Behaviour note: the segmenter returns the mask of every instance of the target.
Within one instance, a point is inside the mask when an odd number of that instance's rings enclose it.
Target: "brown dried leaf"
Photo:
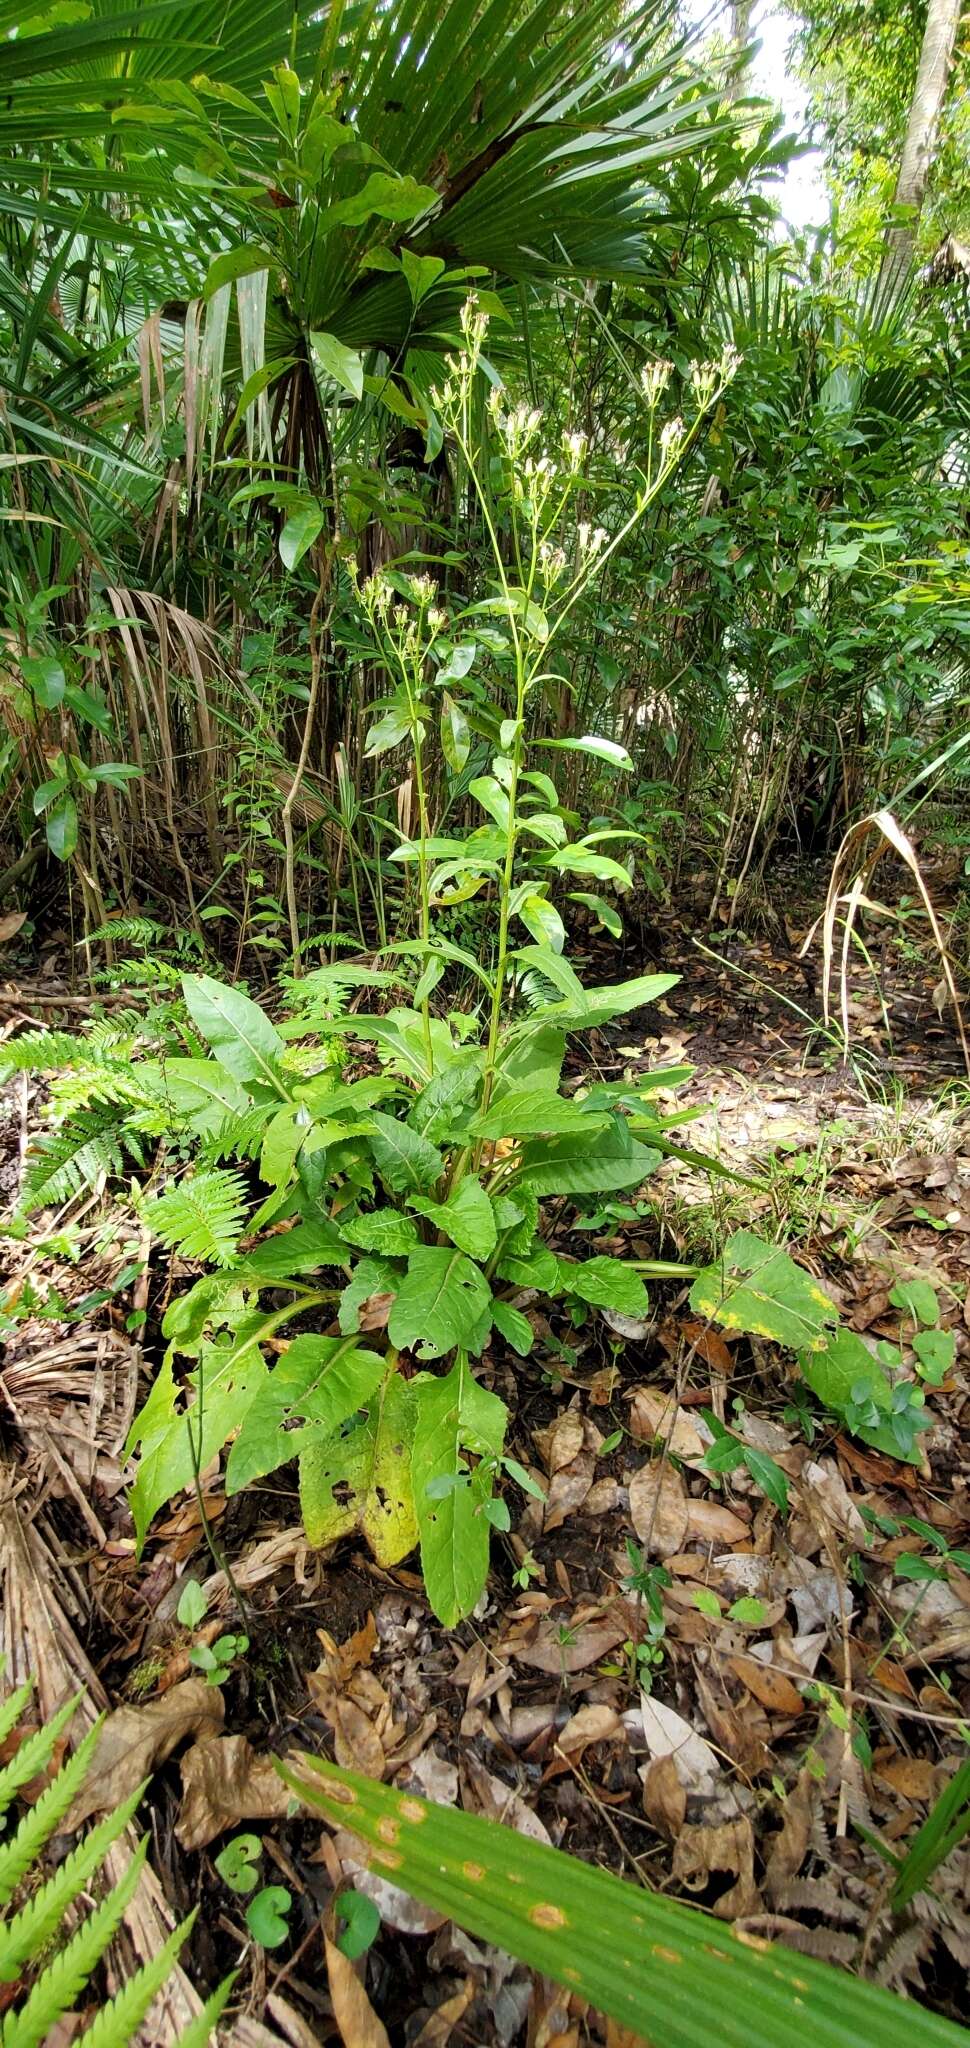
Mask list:
[[[571,1408],[562,1413],[545,1429],[534,1432],[534,1441],[548,1473],[553,1476],[573,1461],[584,1448],[585,1430],[583,1417],[577,1409]]]
[[[805,1703],[789,1678],[783,1673],[753,1657],[738,1655],[730,1659],[730,1667],[756,1700],[771,1712],[798,1717],[805,1711]]]
[[[325,1950],[334,2018],[346,2048],[391,2048],[387,2032],[375,2013],[353,1965],[331,1939],[325,1935]]]
[[[198,1850],[225,1829],[244,1819],[279,1818],[285,1814],[293,1797],[279,1777],[269,1757],[257,1755],[244,1735],[214,1737],[194,1744],[181,1761],[183,1797],[175,1835],[185,1850]]]
[[[687,1539],[689,1514],[684,1485],[678,1473],[666,1463],[648,1464],[632,1475],[629,1484],[630,1514],[636,1534],[650,1554],[664,1558],[682,1550]]]
[[[661,1833],[675,1839],[683,1828],[686,1816],[687,1792],[679,1774],[672,1754],[655,1758],[646,1769],[643,1779],[643,1805],[646,1816]]]
[[[553,1476],[546,1499],[543,1520],[543,1531],[546,1535],[561,1526],[569,1515],[575,1512],[585,1502],[593,1484],[595,1462],[591,1452],[582,1452],[567,1465],[559,1468]]]
[[[171,1688],[164,1696],[143,1706],[124,1706],[109,1714],[102,1729],[89,1774],[63,1825],[71,1831],[95,1813],[110,1811],[130,1794],[189,1735],[204,1739],[217,1733],[223,1723],[224,1705],[220,1689],[194,1676]]]
[[[510,1643],[506,1650],[517,1662],[556,1676],[581,1672],[595,1664],[627,1636],[628,1631],[624,1624],[611,1621],[605,1615],[574,1624],[563,1638],[560,1633],[560,1625],[547,1616],[541,1620],[537,1634],[529,1644],[520,1646]]]
[[[688,1525],[687,1530],[688,1539],[700,1542],[731,1545],[747,1541],[750,1536],[749,1526],[738,1515],[710,1500],[689,1498],[687,1504]]]
[[[732,1919],[760,1910],[761,1902],[754,1879],[754,1846],[751,1822],[746,1816],[716,1826],[688,1825],[683,1828],[675,1844],[672,1862],[672,1876],[689,1890],[700,1891],[706,1888],[712,1870],[736,1875],[737,1882],[717,1900],[712,1910],[719,1918]]]
[[[324,1651],[324,1664],[327,1674],[335,1685],[344,1685],[358,1668],[369,1666],[379,1640],[373,1613],[369,1612],[365,1624],[339,1646],[326,1630],[318,1630],[318,1636]]]
[[[766,1745],[770,1737],[770,1727],[764,1714],[750,1701],[743,1710],[735,1707],[725,1693],[717,1694],[699,1670],[696,1675],[698,1698],[715,1743],[743,1768],[753,1773],[764,1768]]]
[[[630,1431],[635,1438],[649,1442],[662,1440],[673,1455],[686,1461],[703,1459],[706,1448],[705,1440],[685,1409],[678,1407],[672,1397],[655,1388],[641,1387],[634,1390],[631,1398]]]
[[[931,1759],[899,1756],[877,1765],[875,1773],[876,1777],[905,1799],[920,1802],[928,1802],[935,1797],[939,1780],[938,1768]]]
[[[567,1757],[581,1756],[590,1745],[611,1739],[622,1731],[622,1723],[614,1708],[604,1703],[586,1704],[568,1719],[557,1740],[557,1746]]]
[[[774,1901],[801,1869],[811,1842],[815,1809],[819,1800],[818,1788],[806,1768],[799,1773],[796,1785],[784,1802],[782,1827],[772,1842],[766,1860],[765,1884],[769,1897]]]
[[[447,2048],[455,2029],[464,2017],[475,1997],[477,1988],[473,1977],[467,1976],[461,1989],[442,2003],[426,2022],[413,2044],[413,2048]]]
[[[0,919],[0,943],[4,943],[15,935],[22,927],[26,921],[27,911],[9,912]]]

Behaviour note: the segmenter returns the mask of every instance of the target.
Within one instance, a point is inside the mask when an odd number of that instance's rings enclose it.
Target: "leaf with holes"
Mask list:
[[[368,1404],[367,1413],[327,1441],[309,1444],[300,1457],[300,1504],[307,1536],[312,1545],[323,1547],[359,1529],[378,1564],[387,1569],[397,1564],[417,1544],[418,1532],[413,1500],[410,1449],[414,1418],[412,1383],[389,1370],[382,1386]]]
[[[370,1400],[384,1377],[385,1361],[377,1353],[359,1348],[354,1339],[325,1337],[306,1332],[295,1338],[261,1385],[244,1418],[228,1459],[225,1490],[229,1497],[302,1452],[309,1440],[329,1437]]]
[[[480,1342],[485,1332],[481,1328],[490,1308],[491,1292],[483,1275],[466,1255],[443,1247],[421,1247],[410,1255],[406,1277],[400,1282],[387,1325],[390,1342],[400,1349],[417,1349],[420,1359],[432,1359],[459,1347],[466,1349]]]
[[[415,1402],[415,1426],[412,1456],[414,1500],[420,1533],[422,1569],[427,1593],[436,1616],[448,1628],[473,1611],[487,1579],[490,1525],[485,1510],[492,1496],[492,1471],[502,1454],[507,1413],[504,1403],[477,1383],[462,1357],[443,1379],[422,1375],[412,1383]],[[471,1466],[465,1453],[471,1453],[477,1462]]]

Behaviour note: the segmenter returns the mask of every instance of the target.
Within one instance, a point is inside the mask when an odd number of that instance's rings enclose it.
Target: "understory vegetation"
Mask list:
[[[49,0],[27,19],[0,0],[0,605],[0,1056],[4,1271],[0,1297],[0,1811],[0,2045],[196,2043],[702,2048],[715,2005],[725,2042],[955,2043],[970,1942],[970,1558],[968,1522],[970,763],[970,286],[965,59],[954,0],[881,0],[878,56],[851,0],[812,0],[788,23],[827,180],[824,225],[789,226],[804,149],[760,86],[749,5],[704,24],[668,0],[298,6]]]

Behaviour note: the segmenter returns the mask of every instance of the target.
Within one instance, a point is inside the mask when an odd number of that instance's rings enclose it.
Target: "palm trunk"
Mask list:
[[[895,206],[912,209],[904,225],[892,228],[888,235],[882,276],[899,279],[911,261],[923,201],[934,158],[939,124],[947,89],[954,46],[962,8],[962,0],[930,0],[916,80],[894,197]]]

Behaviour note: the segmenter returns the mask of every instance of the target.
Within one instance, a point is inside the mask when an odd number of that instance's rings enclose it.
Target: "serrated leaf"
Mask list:
[[[491,1302],[490,1289],[481,1272],[464,1253],[441,1247],[420,1247],[410,1255],[406,1277],[400,1282],[387,1325],[391,1344],[403,1349],[416,1348],[422,1360],[440,1356],[457,1347],[467,1348],[473,1341],[479,1325]]]
[[[386,1257],[405,1256],[419,1243],[417,1228],[412,1219],[393,1209],[387,1208],[356,1216],[341,1225],[341,1234],[348,1243],[369,1252],[375,1252]]]
[[[391,1569],[414,1547],[419,1537],[413,1501],[410,1448],[413,1425],[412,1383],[389,1371],[366,1416],[326,1442],[310,1444],[300,1455],[300,1504],[307,1536],[311,1545],[324,1546],[357,1529],[362,1533],[379,1565]]]
[[[655,1171],[662,1154],[633,1140],[623,1119],[611,1118],[605,1129],[589,1137],[580,1133],[547,1137],[523,1145],[519,1177],[539,1195],[582,1192],[608,1192],[640,1185]]]
[[[262,1382],[244,1418],[228,1459],[225,1492],[230,1497],[303,1451],[311,1437],[328,1437],[370,1400],[383,1378],[386,1364],[380,1355],[359,1347],[353,1338],[334,1338],[305,1333],[296,1338]]]
[[[582,1103],[542,1088],[523,1087],[508,1090],[491,1104],[488,1110],[476,1118],[469,1127],[472,1138],[490,1141],[513,1137],[525,1137],[581,1131],[588,1140],[607,1127],[608,1117],[604,1112],[587,1112]]]
[[[505,1340],[519,1356],[525,1357],[530,1354],[534,1341],[534,1330],[527,1317],[510,1303],[496,1297],[492,1302],[492,1318],[495,1326]]]
[[[369,1142],[377,1167],[386,1184],[396,1192],[410,1194],[425,1191],[439,1179],[444,1167],[443,1157],[432,1144],[409,1124],[395,1119],[375,1110],[371,1115],[375,1130]]]
[[[442,1231],[458,1249],[480,1262],[489,1257],[497,1242],[497,1226],[491,1200],[478,1179],[469,1175],[462,1180],[443,1204],[424,1197],[410,1197],[410,1205]]]
[[[466,1362],[460,1358],[445,1378],[420,1377],[412,1383],[416,1415],[411,1464],[415,1507],[420,1533],[422,1570],[430,1603],[439,1620],[450,1629],[474,1609],[487,1578],[489,1554],[489,1523],[483,1509],[492,1492],[492,1473],[488,1460],[501,1458],[507,1413],[503,1402],[476,1383]],[[471,1450],[481,1461],[467,1472],[463,1471],[462,1453]],[[445,1478],[455,1481],[446,1492],[429,1493],[428,1488]]]
[[[627,1316],[639,1317],[644,1315],[649,1305],[647,1289],[639,1273],[623,1261],[605,1256],[597,1256],[580,1263],[560,1261],[560,1280],[566,1290],[592,1305],[610,1309]]]
[[[690,1294],[691,1308],[731,1329],[755,1334],[794,1349],[824,1350],[827,1342],[826,1327],[837,1323],[839,1311],[817,1283],[782,1248],[767,1243],[751,1232],[739,1231],[731,1237],[720,1260],[697,1276]]]

